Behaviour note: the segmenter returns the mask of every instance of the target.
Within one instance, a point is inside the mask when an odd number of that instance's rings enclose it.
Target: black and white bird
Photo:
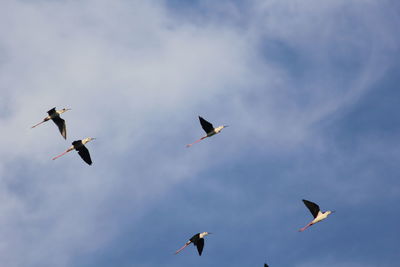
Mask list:
[[[203,233],[198,233],[191,237],[187,243],[181,248],[174,253],[177,254],[185,248],[192,243],[196,246],[200,257],[201,255],[203,250],[204,244],[204,237],[207,235],[212,234],[208,232],[201,232]]]
[[[72,141],[72,146],[66,150],[66,151],[59,155],[53,158],[54,161],[56,159],[75,149],[83,160],[88,164],[90,165],[93,163],[92,162],[89,151],[88,150],[85,146],[85,144],[96,138],[94,138],[89,137],[81,140],[77,140],[73,142]]]
[[[301,232],[305,230],[316,223],[321,221],[327,218],[330,214],[336,212],[334,211],[330,211],[322,212],[321,213],[320,208],[317,204],[307,200],[302,199],[304,200],[302,200],[305,205],[310,211],[314,218],[311,222],[304,227],[298,230]]]
[[[57,125],[60,132],[62,136],[66,139],[66,127],[65,120],[60,117],[60,114],[72,109],[65,108],[60,110],[56,110],[56,108],[53,108],[47,112],[48,114],[48,116],[43,119],[43,121],[31,127],[32,128],[33,128],[49,120],[51,120]]]
[[[199,117],[200,123],[203,129],[206,133],[206,135],[204,136],[192,143],[185,146],[189,147],[198,142],[208,137],[210,137],[221,132],[223,128],[228,127],[228,125],[222,125],[216,128],[209,122],[204,119],[200,116]]]

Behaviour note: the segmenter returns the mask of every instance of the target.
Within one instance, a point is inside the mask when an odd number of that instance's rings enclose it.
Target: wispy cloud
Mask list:
[[[181,198],[191,198],[190,194],[174,194],[179,187],[197,186],[201,176],[213,169],[226,182],[225,171],[230,162],[243,162],[244,166],[253,166],[252,175],[266,170],[250,163],[263,161],[250,155],[261,155],[269,159],[277,156],[280,165],[269,175],[283,178],[284,184],[273,183],[284,191],[293,172],[305,175],[311,172],[301,172],[300,154],[315,149],[322,151],[333,145],[322,136],[321,122],[343,114],[373,88],[397,59],[390,55],[398,50],[399,38],[394,33],[399,23],[394,9],[388,11],[389,1],[250,1],[247,6],[235,1],[206,1],[180,9],[174,1],[122,1],[88,1],[81,3],[70,1],[8,1],[0,11],[0,59],[1,116],[2,134],[0,155],[1,229],[0,257],[5,266],[76,266],[76,258],[107,248],[132,229],[139,231],[146,224],[149,213],[167,197],[166,203],[172,204]],[[227,203],[236,199],[238,206],[251,196],[254,185],[232,173],[238,184],[233,183],[226,194],[224,184],[217,180],[205,180],[211,183],[199,188],[210,197],[210,210],[214,199]],[[98,137],[88,145],[95,165],[87,167],[74,152],[52,163],[51,157],[65,150],[71,141],[89,136]],[[63,115],[67,122],[69,142],[63,141],[51,121],[33,130],[28,128],[43,118],[53,106],[73,108]],[[200,137],[203,133],[197,121],[197,115],[203,115],[215,124],[229,124],[233,127],[193,148],[185,149],[184,145]],[[248,227],[262,217],[260,208],[247,211]],[[123,264],[130,266],[153,266],[148,259],[141,261],[127,257]],[[235,213],[246,210],[243,205],[228,211],[234,223],[242,220]],[[175,218],[186,219],[180,210],[174,210],[166,221],[176,224]],[[223,221],[220,212],[214,211],[208,221]],[[163,259],[165,266],[188,266],[184,264]],[[189,202],[185,209],[193,210],[198,204]],[[244,255],[238,258],[237,267],[246,262]],[[289,192],[303,186],[296,181]],[[260,178],[260,188],[270,186]],[[283,223],[278,219],[272,219],[274,224]],[[271,204],[260,205],[264,208],[271,208]],[[297,209],[285,207],[285,212]],[[97,261],[91,258],[87,266]],[[298,196],[289,195],[290,201]],[[296,164],[287,163],[294,158]]]

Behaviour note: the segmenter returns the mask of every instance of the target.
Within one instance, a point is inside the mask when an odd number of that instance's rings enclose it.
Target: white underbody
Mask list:
[[[207,132],[207,137],[211,137],[212,136],[219,133],[224,127],[225,126],[220,126],[216,128],[212,131],[208,133]]]
[[[313,224],[314,224],[323,220],[326,219],[331,212],[327,212],[329,211],[323,213],[319,211],[319,213],[318,213],[316,218],[310,223]]]

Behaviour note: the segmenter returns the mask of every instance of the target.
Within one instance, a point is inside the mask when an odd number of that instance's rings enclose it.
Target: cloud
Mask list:
[[[319,145],[326,147],[326,140],[320,137],[320,124],[356,104],[382,77],[395,60],[386,53],[397,50],[398,38],[392,34],[397,28],[385,19],[387,2],[333,1],[253,1],[246,7],[235,1],[209,1],[181,9],[171,6],[169,1],[88,1],[81,3],[70,1],[9,1],[0,12],[0,29],[4,34],[0,44],[0,87],[2,91],[0,120],[2,127],[0,180],[3,242],[0,247],[6,266],[76,266],[76,259],[106,248],[131,229],[140,231],[140,226],[152,226],[146,219],[151,211],[164,200],[171,205],[175,198],[189,198],[191,195],[170,195],[181,186],[196,185],[202,175],[213,169],[223,176],[230,162],[251,162],[249,155],[286,158],[291,153],[297,155]],[[229,187],[230,197],[225,196],[225,185],[217,180],[207,180],[211,183],[201,188],[201,192],[208,192],[210,209],[220,193],[224,204],[237,199],[246,201],[254,188],[254,184],[243,193],[234,183]],[[95,165],[87,168],[74,151],[54,162],[49,159],[70,146],[70,141],[89,136],[99,138],[88,145]],[[34,129],[28,128],[43,118],[53,106],[73,108],[62,116],[67,120],[68,142],[63,141],[52,121]],[[200,114],[214,123],[233,125],[222,133],[190,149],[183,147],[203,134],[196,117]],[[261,209],[255,208],[247,213],[250,225],[261,216]],[[278,168],[272,172],[278,178],[283,171],[286,182],[294,172]],[[175,217],[186,218],[176,209],[168,220],[176,225]],[[236,209],[228,211],[235,223],[241,219],[233,215]],[[246,181],[238,179],[239,185],[246,189]],[[223,220],[215,210],[216,221]],[[185,208],[192,209],[197,203],[191,203]],[[128,256],[125,263],[134,260]],[[207,221],[212,226],[213,217]]]

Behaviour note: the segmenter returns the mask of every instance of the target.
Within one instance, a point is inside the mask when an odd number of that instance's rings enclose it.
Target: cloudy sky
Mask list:
[[[398,266],[400,259],[400,175],[399,50],[400,6],[397,0],[132,0],[65,0],[3,0],[0,9],[0,263],[8,267],[153,267],[222,266],[239,267],[262,266],[265,261],[271,266],[321,267],[353,267]],[[51,158],[67,149],[72,141],[89,136],[98,138],[87,145],[95,163],[88,167],[74,151],[54,162]],[[44,118],[52,107],[73,109],[62,116],[67,122],[68,141],[63,140],[52,121],[34,129],[29,128]],[[303,198],[316,202],[325,210],[337,210],[328,219],[301,233],[296,232],[313,218],[301,202]],[[228,124],[221,134],[203,141],[188,149],[184,146],[204,135],[197,119],[199,114],[216,125]],[[192,245],[177,255],[173,255],[194,233],[210,231],[201,258]]]

